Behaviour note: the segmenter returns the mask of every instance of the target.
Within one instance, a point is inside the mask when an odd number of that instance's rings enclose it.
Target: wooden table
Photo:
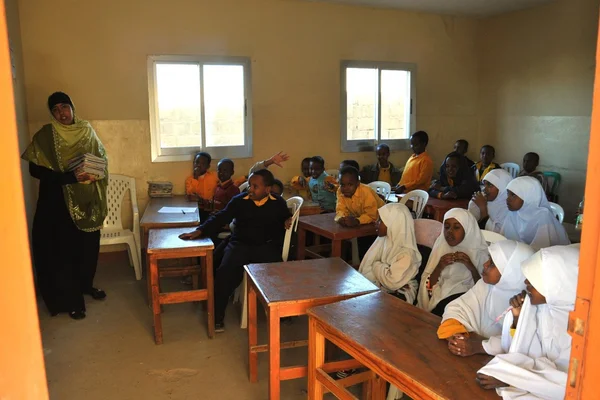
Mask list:
[[[306,340],[284,343],[280,343],[280,318],[306,314],[307,308],[330,303],[376,291],[379,289],[340,258],[323,259],[263,264],[251,264],[244,267],[247,275],[248,303],[249,380],[257,383],[258,353],[269,351],[269,399],[280,399],[280,380],[287,380],[307,376],[307,366],[299,366],[280,368],[280,350],[308,345]],[[269,345],[257,345],[257,298],[263,305],[267,313]]]
[[[169,198],[151,198],[145,210],[140,223],[143,233],[143,247],[147,249],[148,239],[148,232],[150,229],[163,228],[195,227],[200,224],[200,217],[197,209],[192,213],[161,213],[157,212],[163,207],[198,207],[197,202],[191,202],[187,200],[186,196],[180,195]]]
[[[357,399],[344,388],[360,382],[367,382],[368,399],[385,399],[386,380],[414,399],[499,399],[494,390],[487,391],[479,387],[475,380],[477,370],[487,363],[492,357],[480,355],[463,358],[452,355],[448,350],[446,341],[438,339],[436,333],[440,323],[440,318],[383,292],[379,292],[336,303],[309,309],[309,400],[322,399],[325,389],[332,392],[338,399]],[[346,352],[369,371],[354,375],[342,380],[335,381],[326,373],[332,371],[332,365],[324,363],[324,348],[326,339]]]
[[[440,199],[429,197],[428,201],[425,207],[425,212],[432,215],[434,219],[443,222],[444,216],[446,212],[453,208],[458,208],[467,209],[470,199],[456,199],[450,200]],[[406,194],[399,194],[398,197],[401,198]],[[409,200],[407,203],[411,202]],[[408,208],[412,209],[411,207]]]
[[[298,240],[297,259],[301,260],[305,258],[306,254],[306,232],[308,231],[332,240],[332,244],[331,257],[341,257],[342,244],[342,240],[346,240],[360,237],[376,235],[375,224],[367,224],[352,228],[343,227],[338,223],[334,221],[335,213],[329,213],[323,214],[307,216],[303,216],[299,218],[298,229]]]
[[[163,340],[161,316],[161,304],[169,304],[199,301],[207,301],[208,336],[213,339],[215,331],[214,320],[213,265],[213,252],[214,246],[212,240],[206,238],[188,241],[181,240],[178,236],[188,231],[188,228],[177,228],[173,229],[154,229],[149,231],[148,251],[149,265],[148,284],[154,319],[154,335],[156,344],[162,344]],[[198,289],[197,279],[194,280],[193,290],[165,293],[160,293],[159,277],[166,277],[196,275],[200,272],[203,276],[204,289]],[[158,260],[165,259],[175,259],[188,257],[201,257],[201,265],[197,265],[181,267],[158,268]]]

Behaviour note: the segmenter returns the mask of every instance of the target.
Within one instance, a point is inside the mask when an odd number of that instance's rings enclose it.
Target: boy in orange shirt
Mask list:
[[[195,155],[193,166],[193,176],[188,177],[185,182],[186,194],[191,201],[198,201],[200,208],[208,208],[212,200],[219,181],[217,173],[213,171],[209,171],[211,160],[211,155],[205,152],[200,152]]]
[[[418,131],[413,134],[410,140],[412,149],[414,154],[407,160],[399,185],[394,191],[398,194],[406,193],[416,189],[428,190],[430,186],[433,173],[433,161],[426,151],[426,147],[428,143],[428,134],[424,131]]]

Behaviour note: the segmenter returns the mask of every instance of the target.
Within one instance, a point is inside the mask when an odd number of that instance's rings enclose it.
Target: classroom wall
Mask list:
[[[279,178],[288,179],[299,172],[300,161],[304,156],[320,154],[327,160],[327,167],[335,168],[342,159],[353,158],[362,164],[375,161],[372,153],[340,153],[340,59],[410,62],[418,64],[417,91],[417,127],[431,133],[431,152],[438,164],[457,137],[463,137],[478,145],[477,95],[478,91],[476,39],[477,23],[475,19],[291,0],[173,0],[168,3],[144,0],[90,2],[65,0],[21,0],[20,7],[29,119],[32,134],[49,119],[44,102],[52,91],[63,90],[72,95],[79,114],[92,122],[108,151],[111,171],[135,176],[141,208],[147,202],[147,180],[173,180],[177,192],[183,192],[183,181],[191,172],[191,162],[151,163],[146,62],[150,54],[190,54],[248,56],[252,61],[254,158],[236,160],[236,170],[241,175],[255,162],[284,149],[293,157],[283,170],[274,170]],[[410,152],[392,154],[391,161],[403,167]]]
[[[560,191],[560,203],[566,210],[566,221],[573,222],[576,209],[583,196],[585,182],[592,103],[599,0],[558,0],[552,3],[527,10],[498,16],[481,21],[478,34],[480,91],[480,137],[496,146],[498,160],[503,162],[510,161],[521,164],[525,152],[534,151],[541,155],[540,170],[558,171],[562,176],[562,185]]]

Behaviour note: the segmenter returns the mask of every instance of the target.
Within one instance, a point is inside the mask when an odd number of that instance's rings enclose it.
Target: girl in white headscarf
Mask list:
[[[533,255],[534,251],[531,247],[523,243],[509,240],[493,243],[489,248],[490,258],[484,265],[484,270],[480,281],[464,295],[448,304],[444,313],[442,323],[438,331],[438,338],[443,339],[448,339],[449,350],[454,354],[461,356],[468,356],[478,353],[484,354],[494,347],[494,342],[498,345],[502,331],[503,315],[509,304],[511,297],[525,289],[524,278],[521,269],[521,263]]]
[[[530,177],[518,177],[510,182],[507,187],[507,205],[510,212],[505,220],[500,233],[508,239],[525,242],[536,250],[555,245],[568,245],[570,241],[564,228],[553,214],[541,185],[537,179]]]
[[[453,208],[445,214],[442,232],[434,244],[431,254],[421,280],[418,297],[418,306],[437,315],[442,316],[445,307],[448,303],[466,292],[478,281],[483,270],[483,264],[488,258],[487,245],[475,219],[466,209]]]
[[[505,219],[509,212],[506,201],[507,197],[506,187],[513,178],[508,172],[502,169],[496,169],[487,173],[482,181],[484,187],[482,192],[475,193],[468,205],[468,209],[480,223],[480,226],[484,226],[484,229],[496,232],[500,232]]]
[[[573,246],[554,246],[540,251],[523,263],[522,269],[526,279],[526,294],[517,295],[510,301],[514,308],[505,318],[502,335],[502,348],[506,354],[499,354],[477,373],[477,377],[481,386],[487,389],[496,389],[498,394],[504,399],[564,399],[571,348],[571,338],[567,331],[569,312],[573,310],[576,294],[578,271],[579,249]]]
[[[407,207],[402,204],[397,203],[386,205],[379,209],[379,218],[376,224],[377,233],[378,237],[369,249],[362,260],[359,270],[365,277],[388,292],[396,292],[402,295],[410,305],[414,303],[418,287],[415,277],[421,264],[421,256],[417,247],[414,229],[414,221]]]

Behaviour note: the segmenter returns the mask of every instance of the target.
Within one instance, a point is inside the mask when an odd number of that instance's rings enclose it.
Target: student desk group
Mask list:
[[[362,382],[363,398],[382,400],[386,398],[386,382],[390,382],[413,398],[434,399],[497,398],[495,391],[483,391],[475,381],[475,372],[491,358],[486,356],[460,358],[450,354],[445,341],[438,340],[436,333],[441,319],[383,292],[340,258],[342,240],[375,234],[374,225],[346,229],[333,222],[333,214],[316,214],[300,217],[298,261],[244,265],[248,292],[248,361],[250,382],[258,382],[258,353],[268,352],[269,366],[269,399],[280,399],[280,381],[308,376],[308,399],[321,399],[328,391],[340,399],[358,399],[345,388]],[[205,239],[185,242],[178,239],[178,235],[199,224],[198,214],[162,214],[157,212],[162,206],[187,207],[194,205],[181,197],[166,199],[152,199],[141,221],[147,252],[147,271],[149,275],[149,298],[153,307],[156,344],[162,343],[162,329],[160,325],[160,304],[208,300],[208,333],[211,338],[214,333],[212,278],[212,241]],[[158,259],[201,256],[205,289],[171,293],[160,293],[159,276],[177,276],[158,267]],[[309,339],[281,343],[280,318],[299,315],[309,315]],[[333,251],[332,258],[304,260],[303,245],[306,230],[331,238]],[[308,345],[308,365],[280,367],[281,350]],[[267,314],[268,344],[258,344],[257,304],[261,303]],[[325,359],[325,344],[327,340],[350,355],[351,359],[339,361]],[[328,374],[352,368],[361,368],[361,372],[336,381]],[[183,267],[183,272],[189,274],[192,267]]]

